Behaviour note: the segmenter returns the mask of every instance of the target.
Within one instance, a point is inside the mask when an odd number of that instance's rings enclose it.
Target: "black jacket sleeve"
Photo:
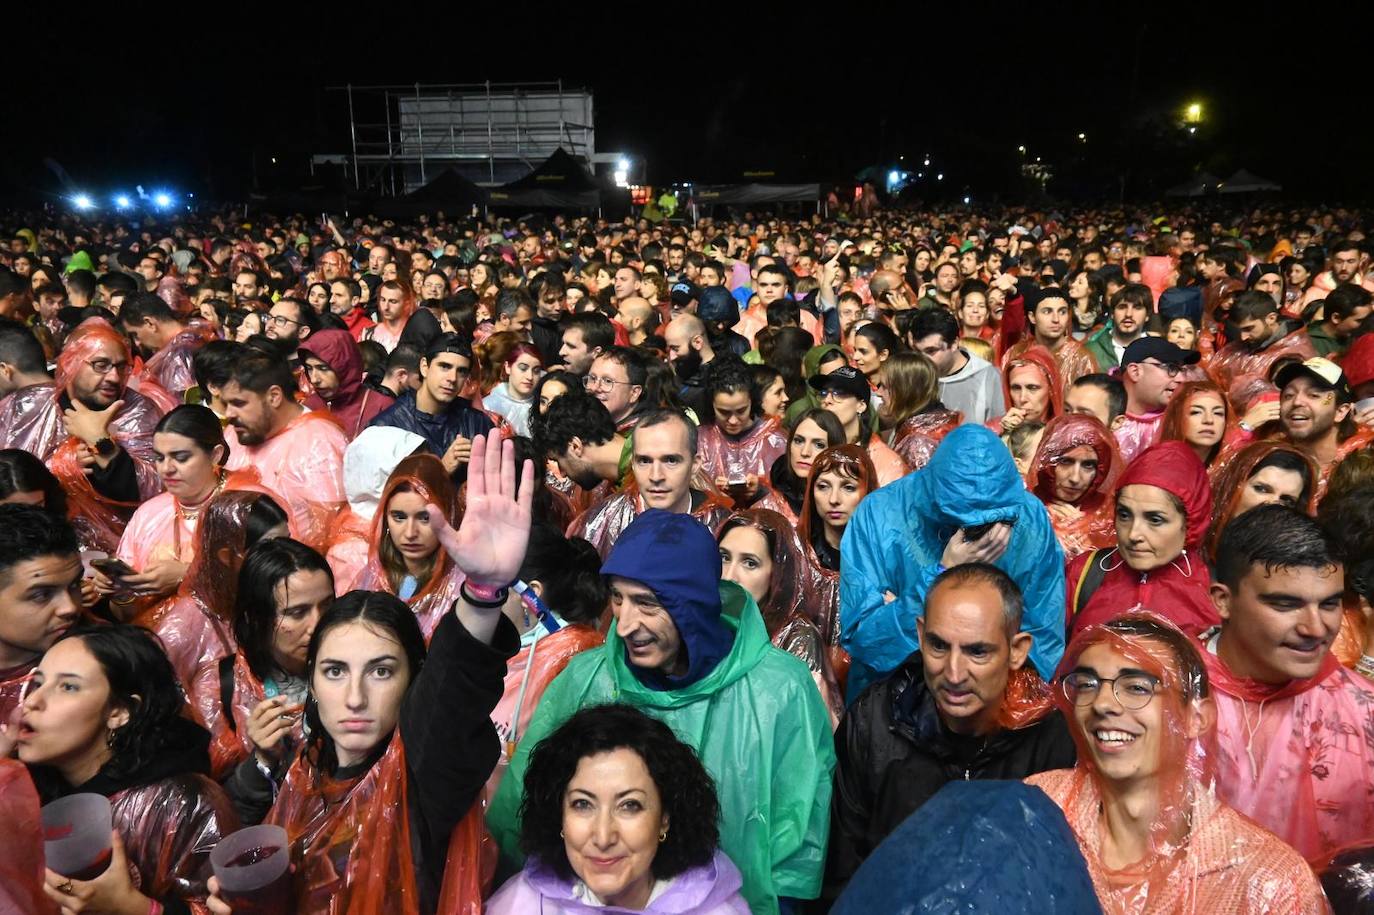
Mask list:
[[[868,732],[871,710],[865,696],[855,703],[844,715],[836,732],[836,764],[832,797],[829,846],[821,896],[821,906],[813,910],[823,910],[838,897],[872,849],[867,842],[872,811],[874,779],[869,758],[870,736]]]
[[[399,719],[409,778],[407,803],[410,815],[422,911],[435,912],[443,877],[450,834],[477,798],[499,759],[500,743],[490,715],[502,695],[507,661],[519,650],[519,636],[513,624],[502,615],[489,647],[474,639],[451,612],[446,614],[432,636],[427,661],[407,694]]]
[[[121,446],[116,457],[104,468],[94,467],[89,476],[92,487],[101,495],[112,500],[129,503],[139,503],[141,499],[135,467],[132,458]]]

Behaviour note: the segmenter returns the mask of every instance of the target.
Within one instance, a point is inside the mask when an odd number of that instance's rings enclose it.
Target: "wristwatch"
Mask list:
[[[95,452],[100,456],[106,458],[110,458],[114,456],[118,453],[119,447],[113,439],[108,436],[105,436],[97,440],[94,445]]]

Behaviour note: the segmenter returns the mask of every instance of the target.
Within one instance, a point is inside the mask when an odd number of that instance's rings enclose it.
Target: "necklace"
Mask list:
[[[179,523],[173,524],[173,549],[178,561],[187,561],[182,559],[182,537],[181,532],[182,524],[192,525],[196,523],[201,512],[210,501],[224,489],[227,479],[227,474],[222,468],[219,472],[218,481],[213,491],[205,498],[191,506],[183,505],[179,500],[173,499]]]

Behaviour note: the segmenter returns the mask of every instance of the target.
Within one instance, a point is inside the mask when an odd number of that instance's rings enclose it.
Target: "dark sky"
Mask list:
[[[1116,194],[1123,172],[1133,194],[1146,195],[1201,164],[1223,176],[1241,165],[1278,180],[1297,194],[1348,199],[1371,191],[1369,116],[1358,107],[1368,85],[1368,56],[1356,46],[1344,50],[1320,11],[1291,3],[1280,13],[1179,9],[1176,14],[1122,22],[1107,5],[1023,4],[1017,13],[997,4],[911,5],[886,16],[849,5],[783,19],[702,20],[700,6],[678,4],[683,16],[646,20],[637,6],[622,14],[594,14],[590,6],[508,7],[505,19],[385,10],[293,13],[249,3],[236,5],[219,24],[198,23],[199,9],[128,3],[111,20],[39,21],[12,30],[6,53],[12,88],[0,102],[7,135],[0,177],[9,190],[53,190],[57,181],[43,160],[54,159],[84,188],[163,184],[234,197],[258,181],[289,183],[313,152],[347,151],[346,119],[323,87],[332,84],[554,80],[591,87],[597,100],[597,146],[644,157],[650,181],[723,178],[744,168],[768,168],[809,180],[842,180],[863,166],[931,155],[947,175],[949,191],[1015,193],[1019,144],[1053,164],[1066,192]],[[1198,139],[1179,145],[1176,125],[1161,152],[1142,140],[1194,98],[1205,104],[1206,122]]]

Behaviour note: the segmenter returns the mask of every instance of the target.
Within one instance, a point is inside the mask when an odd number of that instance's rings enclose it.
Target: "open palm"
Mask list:
[[[460,527],[455,531],[437,506],[429,505],[431,525],[447,554],[474,584],[504,586],[514,581],[524,560],[531,527],[534,471],[532,461],[525,461],[517,493],[514,445],[510,440],[502,441],[498,435],[479,436],[473,441],[468,472],[466,508]]]

